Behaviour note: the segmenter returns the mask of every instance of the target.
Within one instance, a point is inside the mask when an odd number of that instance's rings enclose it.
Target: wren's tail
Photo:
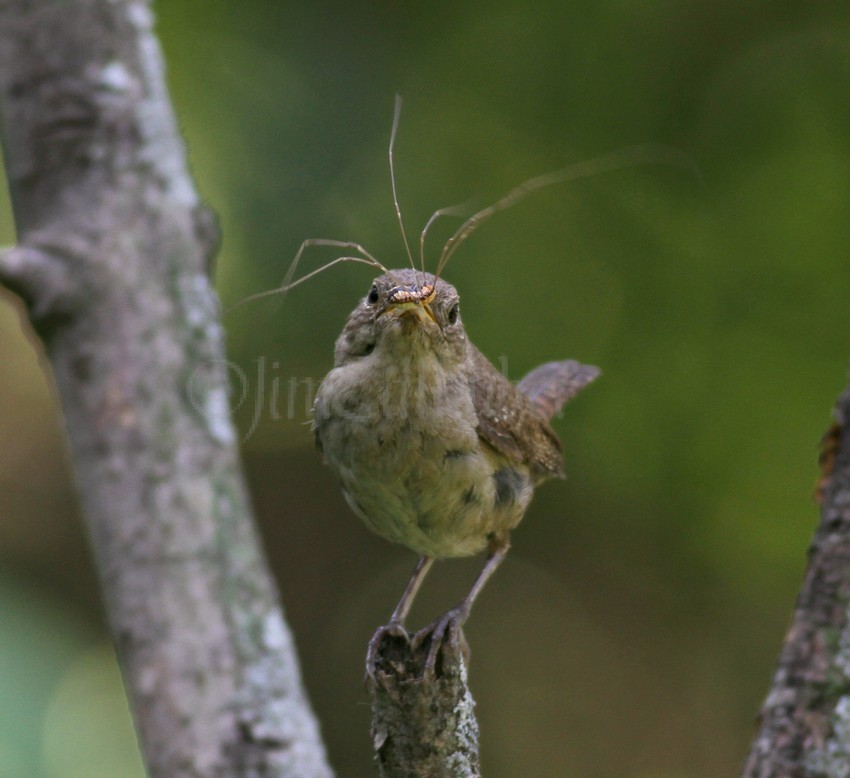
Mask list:
[[[600,368],[590,365],[585,365],[573,360],[548,362],[530,371],[518,384],[518,389],[523,392],[542,415],[549,420],[562,408],[564,404],[600,375]]]

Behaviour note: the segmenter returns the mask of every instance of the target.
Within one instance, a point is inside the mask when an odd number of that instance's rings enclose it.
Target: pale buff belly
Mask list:
[[[473,426],[461,420],[430,417],[428,425],[409,418],[394,418],[323,416],[319,409],[315,423],[326,461],[336,473],[349,504],[370,529],[389,540],[404,544],[418,553],[440,558],[475,554],[485,548],[491,535],[501,535],[516,526],[528,506],[533,490],[527,467],[511,463],[478,438]]]

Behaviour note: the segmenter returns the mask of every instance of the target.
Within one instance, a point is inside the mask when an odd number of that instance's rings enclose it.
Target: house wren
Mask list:
[[[506,555],[510,531],[522,520],[536,486],[549,478],[563,476],[561,446],[548,420],[575,394],[600,374],[598,368],[573,361],[550,362],[534,369],[515,387],[468,340],[460,314],[458,293],[452,285],[428,273],[402,268],[377,277],[367,294],[350,315],[335,345],[334,367],[319,387],[314,408],[314,437],[326,463],[335,471],[349,505],[368,527],[389,540],[404,544],[422,556],[392,617],[370,642],[367,671],[373,677],[379,645],[388,633],[408,637],[403,625],[417,590],[434,559],[472,555],[488,548],[486,564],[466,597],[458,605],[413,638],[431,640],[425,670],[433,674],[439,646],[447,634],[457,636],[478,593]]]

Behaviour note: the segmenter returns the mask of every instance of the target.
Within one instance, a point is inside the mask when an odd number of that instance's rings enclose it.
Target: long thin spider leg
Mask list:
[[[351,256],[342,256],[333,260],[303,276],[295,281],[278,287],[253,294],[243,299],[226,309],[225,313],[229,313],[235,309],[247,303],[279,294],[284,294],[293,288],[335,265],[344,262],[349,262],[365,264],[371,267],[376,267],[375,262],[370,258]],[[382,265],[377,265],[380,269],[385,270]]]
[[[655,144],[644,144],[619,149],[604,155],[577,163],[558,170],[531,178],[514,188],[494,203],[472,215],[445,243],[435,273],[438,277],[450,258],[464,240],[485,221],[497,212],[507,209],[526,197],[542,188],[566,181],[627,167],[645,164],[665,164],[685,170],[700,179],[699,170],[692,158],[682,150],[675,147]]]
[[[391,183],[392,192],[394,205],[399,225],[405,248],[410,263],[411,269],[416,270],[415,265],[404,225],[399,203],[397,192],[394,168],[394,146],[399,124],[402,104],[402,98],[398,93],[395,97],[394,113],[388,153]],[[422,269],[424,273],[424,265]]]
[[[325,246],[352,250],[361,254],[368,260],[367,264],[371,264],[387,273],[387,269],[359,243],[348,241],[342,241],[331,239],[311,238],[303,241],[279,287],[280,288],[286,288],[290,283],[294,276],[306,247]]]
[[[301,277],[294,281],[280,287],[278,291],[286,292],[339,263],[344,262],[350,262],[364,264],[372,267],[376,267],[387,272],[382,265],[376,265],[374,261],[370,258],[354,256],[341,256],[325,264]]]
[[[438,218],[448,215],[462,215],[469,210],[468,205],[465,203],[439,209],[433,213],[426,223],[420,235],[420,263],[424,273],[425,261],[425,241],[429,230],[432,225]]]

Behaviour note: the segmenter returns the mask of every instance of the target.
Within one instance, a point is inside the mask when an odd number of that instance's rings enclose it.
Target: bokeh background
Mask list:
[[[486,776],[705,777],[737,774],[794,602],[818,510],[813,500],[818,442],[846,380],[850,345],[850,23],[845,2],[566,0],[532,3],[376,3],[171,0],[156,7],[173,98],[201,192],[220,215],[225,237],[215,277],[225,306],[279,282],[304,237],[357,240],[390,267],[406,262],[390,198],[386,153],[395,92],[406,98],[395,156],[401,205],[412,236],[437,207],[470,200],[484,206],[527,177],[639,143],[669,144],[691,159],[700,175],[667,164],[627,167],[552,187],[488,221],[456,254],[445,273],[462,294],[465,323],[474,342],[515,379],[541,361],[569,356],[603,366],[603,378],[569,407],[556,426],[564,441],[569,479],[543,487],[515,537],[511,557],[485,591],[467,628]],[[372,277],[368,267],[338,267],[286,296],[239,307],[226,316],[234,397],[255,504],[301,654],[305,677],[339,776],[372,775],[362,663],[367,638],[388,616],[415,559],[412,553],[370,535],[351,514],[315,451],[307,424],[310,394],[330,366],[334,337]],[[55,398],[13,297],[1,294],[0,316],[0,777],[114,778],[142,774],[73,493]],[[424,624],[455,601],[476,574],[480,560],[439,563],[422,593],[411,624]],[[457,223],[448,218],[434,229],[428,262]],[[6,199],[0,203],[0,242],[14,240]],[[305,255],[305,270],[336,256],[318,249]]]

